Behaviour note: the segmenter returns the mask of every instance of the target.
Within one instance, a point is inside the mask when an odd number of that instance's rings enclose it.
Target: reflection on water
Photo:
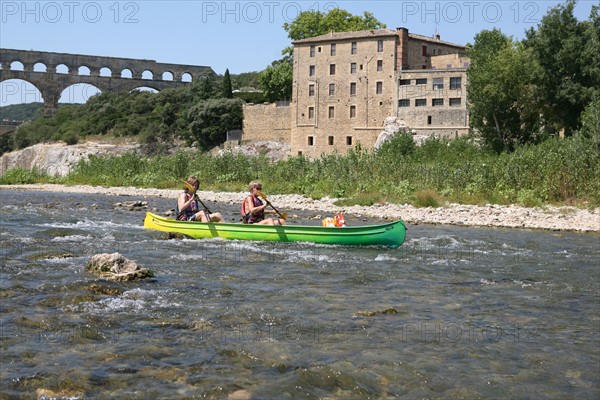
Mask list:
[[[398,249],[340,247],[306,244],[209,240],[163,240],[163,234],[143,229],[143,213],[114,208],[117,197],[0,191],[0,250],[1,254],[0,295],[1,393],[8,398],[41,396],[64,398],[226,398],[232,394],[246,398],[266,399],[305,398],[353,399],[376,398],[598,398],[600,391],[599,275],[600,237],[592,234],[434,226],[409,226],[406,243]],[[157,277],[142,282],[114,283],[95,278],[83,268],[92,254],[116,251],[152,270]],[[151,206],[163,210],[173,207],[174,200],[148,199]],[[208,205],[234,217],[237,205]],[[349,218],[349,223],[367,223]]]

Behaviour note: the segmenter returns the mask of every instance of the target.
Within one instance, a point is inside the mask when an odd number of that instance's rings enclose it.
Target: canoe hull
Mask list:
[[[340,228],[336,227],[308,226],[293,225],[277,226],[249,224],[217,223],[187,222],[164,217],[148,212],[143,223],[146,228],[165,232],[182,234],[192,238],[200,239],[205,238],[220,238],[234,240],[246,240],[292,242],[308,242],[326,244],[361,246],[366,246],[370,245],[397,248],[404,242],[406,231],[405,225],[401,220],[379,225],[357,226]]]

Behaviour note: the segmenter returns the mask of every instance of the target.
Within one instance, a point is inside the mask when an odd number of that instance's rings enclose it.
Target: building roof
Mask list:
[[[466,46],[446,41],[432,37],[422,35],[418,34],[409,33],[409,38],[420,40],[447,45],[465,49],[467,48]]]
[[[384,37],[397,36],[397,32],[395,30],[385,29],[374,29],[372,30],[368,30],[348,32],[332,32],[322,35],[314,37],[293,41],[292,44],[300,44],[313,43],[336,40],[341,40],[354,39],[376,37]]]
[[[380,38],[398,36],[400,30],[384,29],[371,29],[373,30],[368,30],[348,32],[333,32],[318,36],[299,40],[291,42],[293,45],[310,44],[315,43],[357,39],[373,38],[378,37]],[[417,34],[409,33],[409,37],[413,39],[442,44],[459,48],[467,49],[465,46],[445,41],[432,37]]]

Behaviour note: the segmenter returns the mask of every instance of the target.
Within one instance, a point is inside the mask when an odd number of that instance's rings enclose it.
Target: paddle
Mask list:
[[[196,197],[203,207],[206,213],[208,213],[209,214],[205,216],[210,220],[209,215],[213,213],[209,210],[209,209],[196,194],[196,189],[188,182],[184,180],[182,180],[188,190],[192,195]]]
[[[277,213],[279,217],[285,220],[287,218],[288,214],[287,212],[282,213],[267,199],[266,195],[262,192],[257,190],[257,192],[259,195],[267,204],[268,205],[273,208],[273,210]]]

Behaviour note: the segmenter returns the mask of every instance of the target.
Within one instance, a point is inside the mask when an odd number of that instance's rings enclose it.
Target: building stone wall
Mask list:
[[[343,154],[359,144],[365,148],[373,148],[383,128],[386,118],[399,117],[415,134],[455,137],[469,132],[469,124],[466,102],[466,68],[468,64],[464,46],[442,41],[438,36],[433,38],[409,33],[405,28],[332,33],[294,42],[293,91],[286,131],[283,112],[273,105],[247,106],[244,111],[244,128],[243,141],[276,140],[289,141],[292,155],[302,155],[313,159],[325,154],[338,153]]]
[[[291,150],[293,155],[301,154],[311,158],[336,152],[345,153],[351,148],[359,144],[369,148],[374,145],[386,117],[394,114],[395,96],[396,44],[397,36],[394,31],[378,30],[361,34],[351,33],[340,33],[294,42],[294,74],[293,85]]]
[[[277,141],[289,143],[291,134],[291,106],[281,106],[275,103],[265,104],[245,104],[243,110],[243,127],[242,142],[247,143],[259,141]]]
[[[428,37],[416,34],[408,33],[408,46],[405,47],[407,62],[408,65],[403,69],[433,69],[435,64],[435,59],[442,55],[452,55],[465,52],[466,48],[462,46],[448,42],[443,41],[437,37]],[[457,65],[454,67],[462,67],[462,65]]]
[[[452,54],[448,54],[432,56],[431,59],[431,69],[465,69],[469,67],[470,63],[469,58],[465,54],[459,53]]]
[[[423,70],[401,71],[399,75],[397,117],[405,121],[409,128],[419,134],[455,137],[468,133],[469,129],[469,120],[466,105],[466,69],[438,70]]]

